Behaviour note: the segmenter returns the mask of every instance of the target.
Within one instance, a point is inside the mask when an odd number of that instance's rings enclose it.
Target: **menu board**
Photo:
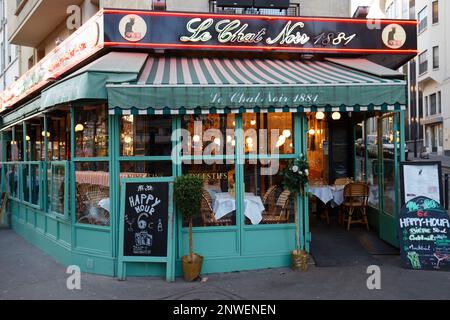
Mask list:
[[[169,197],[169,183],[165,182],[143,183],[125,183],[124,215],[122,223],[124,224],[123,229],[123,257],[167,257],[168,231]]]
[[[441,162],[403,162],[401,165],[401,181],[402,205],[417,197],[422,196],[432,199],[441,204],[443,203],[443,195],[441,185]]]
[[[403,264],[406,268],[420,270],[443,270],[450,271],[450,216],[436,200],[421,196],[408,201],[401,211],[399,219],[399,231],[401,255]]]

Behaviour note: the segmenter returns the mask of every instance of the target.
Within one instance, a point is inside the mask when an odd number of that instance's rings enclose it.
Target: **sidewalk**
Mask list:
[[[69,291],[66,287],[67,274],[64,267],[53,261],[51,257],[30,245],[10,230],[0,230],[0,299],[85,299],[89,300],[104,299],[135,299],[206,300],[242,300],[251,299],[266,300],[317,299],[450,299],[450,273],[438,272],[404,270],[399,267],[399,256],[377,256],[381,264],[382,280],[382,290],[368,290],[366,286],[367,277],[366,266],[331,268],[319,268],[312,266],[307,273],[296,273],[288,269],[281,269],[209,275],[206,283],[187,283],[178,278],[176,283],[168,284],[160,278],[130,278],[124,283],[112,278],[86,274],[82,275],[81,285],[82,290]]]

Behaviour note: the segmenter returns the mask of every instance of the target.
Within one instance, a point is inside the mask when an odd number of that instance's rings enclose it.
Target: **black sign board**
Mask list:
[[[326,55],[383,55],[395,55],[409,60],[417,54],[417,21],[407,20],[372,20],[341,18],[232,15],[223,14],[137,11],[123,11],[104,9],[104,47],[126,47],[162,50],[192,50],[248,51],[270,53],[275,52],[294,53],[308,53]]]
[[[406,268],[420,270],[450,270],[450,216],[437,201],[431,199],[426,197],[420,196],[407,202],[401,211],[399,219],[399,229],[400,245],[402,262]]]
[[[126,270],[128,262],[139,263],[162,263],[166,264],[166,277],[167,281],[174,281],[175,277],[175,255],[173,201],[173,178],[123,178],[121,182],[121,201],[119,223],[118,279],[125,280],[127,272]]]

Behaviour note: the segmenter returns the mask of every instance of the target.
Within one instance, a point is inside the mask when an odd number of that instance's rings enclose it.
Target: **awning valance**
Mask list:
[[[387,79],[355,70],[330,62],[257,59],[231,59],[164,57],[149,57],[137,82],[132,84],[111,84],[107,86],[110,114],[180,114],[265,112],[353,111],[378,111],[401,110],[406,103],[406,82],[398,79]]]

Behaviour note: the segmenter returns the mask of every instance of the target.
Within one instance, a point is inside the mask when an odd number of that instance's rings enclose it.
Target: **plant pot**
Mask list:
[[[291,268],[295,271],[301,271],[306,272],[308,269],[308,265],[309,259],[307,251],[293,250],[291,253],[292,264]]]
[[[193,281],[198,278],[201,273],[202,265],[203,261],[203,257],[199,255],[194,254],[191,262],[190,256],[183,256],[182,259],[182,265],[184,277],[184,280],[189,282]]]

